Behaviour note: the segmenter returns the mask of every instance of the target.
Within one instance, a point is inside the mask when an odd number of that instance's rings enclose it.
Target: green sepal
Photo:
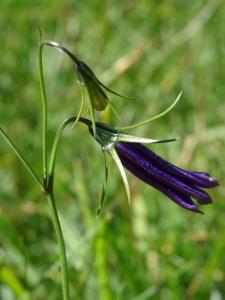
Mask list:
[[[142,126],[143,125],[145,125],[153,121],[162,117],[168,113],[173,109],[180,99],[182,95],[182,90],[178,95],[174,102],[165,110],[157,115],[153,117],[143,121],[137,123],[132,125],[120,128],[121,131],[126,130],[127,130]]]
[[[114,91],[106,86],[96,78],[97,82],[105,89],[109,92],[121,98],[123,98],[129,100],[136,100],[136,99],[131,97],[125,96]]]
[[[101,197],[97,213],[97,215],[101,215],[100,214],[102,210],[106,195],[106,191],[108,179],[108,167],[106,157],[105,151],[101,151],[103,152],[104,160],[104,177],[102,190]]]

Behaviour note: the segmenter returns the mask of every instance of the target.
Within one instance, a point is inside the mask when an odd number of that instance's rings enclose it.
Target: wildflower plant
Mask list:
[[[146,124],[163,116],[170,111],[180,99],[181,92],[171,106],[161,113],[151,118],[129,126],[118,128],[114,128],[107,124],[104,124],[96,121],[95,111],[103,111],[109,105],[115,112],[108,94],[108,92],[120,97],[127,98],[115,92],[103,84],[87,64],[80,60],[66,48],[55,41],[46,40],[39,43],[39,48],[38,59],[39,63],[40,85],[42,104],[42,159],[43,163],[42,170],[42,178],[39,177],[36,172],[3,128],[0,125],[0,132],[2,136],[28,171],[40,188],[50,205],[52,220],[54,227],[59,248],[62,282],[63,300],[69,300],[69,279],[65,245],[55,200],[54,189],[55,167],[58,147],[61,139],[64,128],[72,124],[82,123],[88,126],[90,133],[100,145],[104,154],[105,164],[105,178],[98,212],[102,210],[103,202],[105,197],[108,173],[106,154],[108,153],[114,160],[121,174],[126,190],[128,200],[130,203],[130,193],[129,186],[124,168],[128,169],[132,173],[138,178],[157,189],[169,198],[185,209],[195,212],[201,212],[198,207],[195,201],[202,205],[208,204],[212,202],[211,196],[203,190],[218,186],[218,181],[204,172],[197,172],[184,170],[168,162],[143,145],[144,144],[165,143],[177,140],[173,138],[158,140],[133,136],[126,133],[127,130]],[[56,132],[50,155],[47,152],[49,142],[47,133],[48,125],[48,105],[44,80],[42,59],[44,46],[50,46],[58,49],[64,52],[72,59],[82,93],[81,105],[77,115],[64,120]],[[86,118],[82,116],[85,100],[85,88],[88,94],[88,106],[90,114],[90,119]]]

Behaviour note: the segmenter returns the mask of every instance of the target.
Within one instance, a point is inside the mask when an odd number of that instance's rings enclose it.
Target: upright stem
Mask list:
[[[47,100],[45,87],[43,70],[42,53],[43,49],[43,45],[41,43],[39,50],[39,67],[40,81],[40,85],[42,102],[43,128],[42,136],[43,142],[43,176],[44,184],[43,182],[45,189],[47,186],[48,176],[48,172],[47,153],[47,121],[48,117],[47,112]]]
[[[69,282],[67,262],[65,245],[64,241],[61,227],[56,206],[54,196],[53,188],[54,172],[55,158],[57,146],[61,135],[61,131],[60,129],[56,139],[56,145],[53,146],[53,158],[50,163],[52,165],[50,174],[48,171],[48,166],[47,143],[47,136],[48,116],[48,112],[47,99],[45,87],[43,69],[42,54],[43,48],[43,44],[41,44],[39,50],[39,68],[40,84],[42,103],[42,109],[43,127],[42,131],[43,151],[43,181],[44,189],[46,192],[46,196],[50,204],[52,220],[54,227],[59,248],[60,258],[61,272],[62,284],[63,296],[63,300],[69,300]]]
[[[106,255],[107,250],[106,233],[106,219],[102,218],[96,238],[95,250],[96,252],[96,263],[97,277],[99,288],[99,299],[102,300],[110,300],[113,298],[112,297],[109,286],[109,275],[107,271],[107,264],[106,259],[107,253]]]
[[[61,227],[56,206],[53,192],[50,191],[50,193],[46,195],[49,202],[51,210],[52,219],[57,239],[57,242],[59,246],[60,258],[61,272],[62,282],[63,296],[63,300],[68,300],[70,299],[69,294],[69,282],[68,269],[66,255],[66,250]]]

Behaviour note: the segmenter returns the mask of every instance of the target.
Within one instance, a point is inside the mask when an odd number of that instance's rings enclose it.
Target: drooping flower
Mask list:
[[[85,100],[85,93],[84,88],[86,88],[88,95],[88,105],[93,125],[94,133],[96,129],[95,126],[95,111],[104,111],[108,105],[109,105],[113,112],[118,116],[118,115],[112,104],[111,100],[107,93],[108,92],[120,97],[128,99],[133,99],[133,98],[122,95],[112,90],[108,87],[103,84],[97,77],[90,67],[84,62],[77,58],[73,53],[63,46],[56,42],[51,40],[45,40],[41,42],[41,46],[45,45],[53,47],[67,54],[72,61],[74,65],[74,69],[78,77],[78,82],[80,86],[82,94],[82,99],[81,106],[79,111],[77,121],[82,113],[83,108]]]
[[[162,158],[152,151],[143,145],[143,143],[163,143],[173,141],[176,139],[160,140],[155,140],[137,137],[120,132],[116,129],[112,128],[105,124],[101,123],[96,123],[96,133],[95,138],[101,146],[103,151],[108,152],[114,159],[119,169],[125,185],[129,200],[130,196],[129,187],[124,167],[140,179],[158,190],[182,207],[193,212],[201,212],[196,204],[196,202],[201,205],[212,203],[212,200],[210,196],[204,189],[211,188],[218,185],[218,181],[207,173],[190,171],[182,169],[174,165]],[[90,120],[89,122],[85,122],[89,127],[90,132],[93,136],[93,131]]]

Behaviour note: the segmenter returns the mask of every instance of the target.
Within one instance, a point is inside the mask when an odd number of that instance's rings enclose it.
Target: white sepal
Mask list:
[[[125,187],[128,200],[128,204],[130,205],[130,192],[129,185],[125,171],[121,161],[115,149],[113,147],[109,152],[110,154],[114,160],[120,172]]]
[[[130,135],[119,133],[118,136],[118,141],[121,142],[125,142],[142,143],[148,144],[155,143],[165,143],[175,141],[177,140],[177,138],[165,139],[161,140],[151,139],[140,137]]]

